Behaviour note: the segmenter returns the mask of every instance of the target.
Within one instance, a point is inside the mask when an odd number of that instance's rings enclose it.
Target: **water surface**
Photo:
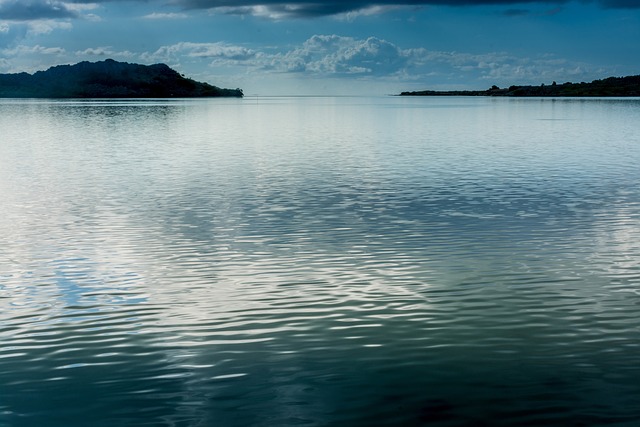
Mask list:
[[[246,99],[93,101],[0,100],[0,426],[287,426],[638,425],[640,408],[640,99],[352,98],[258,98]]]

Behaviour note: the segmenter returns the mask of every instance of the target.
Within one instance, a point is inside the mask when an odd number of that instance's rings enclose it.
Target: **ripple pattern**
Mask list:
[[[45,426],[389,426],[636,425],[640,417],[640,132],[639,100],[316,98],[246,98],[242,100],[150,101],[0,101],[0,427]]]

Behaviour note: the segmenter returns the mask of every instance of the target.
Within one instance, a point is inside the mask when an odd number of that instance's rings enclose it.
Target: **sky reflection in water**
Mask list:
[[[640,417],[638,352],[640,255],[638,100],[572,100],[429,98],[268,98],[236,100],[77,102],[3,101],[0,105],[0,195],[3,201],[0,223],[0,426],[149,425],[487,425],[632,423]]]

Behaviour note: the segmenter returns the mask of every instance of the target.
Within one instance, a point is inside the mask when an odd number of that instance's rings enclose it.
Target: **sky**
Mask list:
[[[223,87],[244,89],[245,95],[374,95],[395,94],[405,90],[486,89],[492,86],[590,81],[604,77],[640,74],[640,0],[480,0],[328,1],[306,0],[281,2],[276,0],[0,0],[0,73],[33,72],[57,65],[108,59],[143,64],[164,63],[191,78]]]

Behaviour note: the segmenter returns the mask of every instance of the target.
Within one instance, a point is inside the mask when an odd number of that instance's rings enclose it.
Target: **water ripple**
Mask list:
[[[0,196],[3,201],[0,232],[0,426],[133,426],[442,425],[632,425],[639,418],[640,282],[640,145],[637,116],[640,106],[637,101],[402,99],[272,99],[257,104],[243,101],[0,102]],[[29,119],[30,127],[14,126]]]

